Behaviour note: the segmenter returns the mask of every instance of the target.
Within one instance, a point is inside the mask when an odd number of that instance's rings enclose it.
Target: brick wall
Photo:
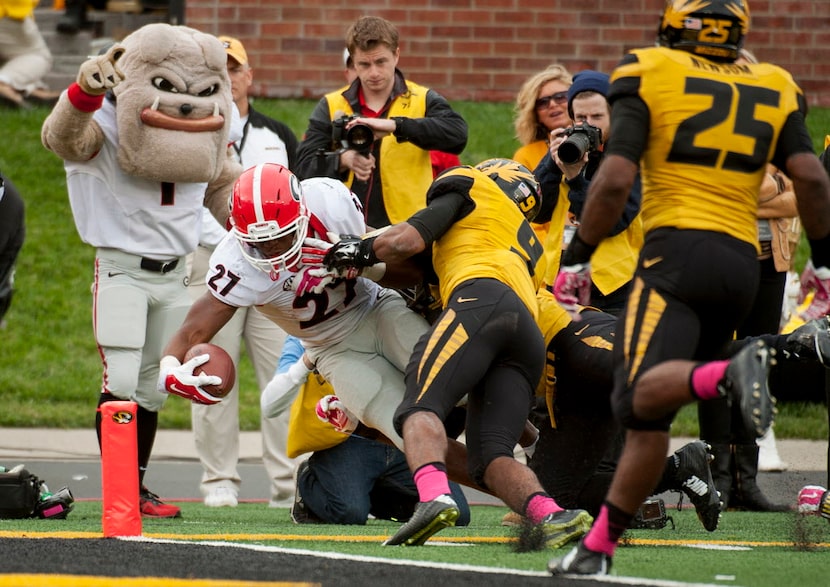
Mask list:
[[[213,33],[237,36],[244,42],[255,71],[255,96],[317,98],[343,81],[341,56],[346,28],[362,14],[377,14],[394,22],[401,32],[401,59],[398,66],[414,81],[433,87],[451,100],[512,101],[519,86],[530,75],[556,61],[564,64],[573,72],[587,68],[610,71],[627,49],[653,44],[663,0],[301,0],[186,0],[185,24]],[[777,63],[789,70],[803,88],[811,105],[830,106],[830,0],[750,0],[751,28],[746,44],[760,59]]]

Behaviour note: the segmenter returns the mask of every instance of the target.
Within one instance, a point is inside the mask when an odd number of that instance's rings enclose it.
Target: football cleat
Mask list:
[[[830,368],[830,316],[825,316],[807,322],[786,336],[783,352],[792,354],[799,359],[817,360],[824,366]]]
[[[419,546],[424,544],[428,538],[444,528],[454,526],[460,514],[457,504],[450,495],[444,494],[429,502],[419,502],[412,517],[399,529],[397,533],[383,543],[384,546],[396,545]]]
[[[769,394],[768,375],[774,352],[764,341],[758,340],[747,345],[731,358],[723,379],[718,384],[718,390],[722,397],[727,397],[730,403],[738,402],[743,420],[747,430],[754,431],[757,437],[761,437],[770,427],[776,412],[775,399]]]
[[[578,544],[566,555],[560,558],[551,560],[548,565],[548,571],[553,575],[577,574],[578,575],[609,575],[612,565],[612,557],[606,554],[590,550],[584,546],[584,542],[581,539]]]
[[[140,492],[140,499],[139,501],[141,517],[166,518],[181,518],[181,511],[179,507],[172,505],[163,503],[157,495],[151,492],[145,487],[141,485]]]
[[[798,512],[802,514],[815,515],[819,515],[830,520],[830,492],[822,486],[813,485],[809,485],[802,488],[798,495]]]
[[[698,440],[689,443],[677,450],[672,456],[676,468],[675,477],[680,486],[682,492],[687,496],[694,506],[699,519],[706,530],[711,532],[717,529],[723,506],[712,476],[709,463],[715,459],[709,451],[709,446],[702,441]]]
[[[563,510],[547,515],[539,524],[544,532],[546,547],[554,549],[558,549],[573,541],[578,539],[588,532],[593,522],[593,518],[587,511],[579,509]]]

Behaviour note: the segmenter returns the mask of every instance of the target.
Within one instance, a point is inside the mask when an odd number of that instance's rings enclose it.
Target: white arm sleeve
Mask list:
[[[297,396],[301,385],[305,382],[310,371],[301,358],[286,371],[275,375],[262,392],[260,400],[262,413],[269,418],[277,417],[289,407]]]

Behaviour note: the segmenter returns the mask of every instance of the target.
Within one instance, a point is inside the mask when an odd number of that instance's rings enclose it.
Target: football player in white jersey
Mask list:
[[[361,276],[342,278],[314,276],[314,259],[302,263],[304,242],[311,245],[307,252],[325,247],[326,234],[363,234],[366,229],[360,202],[341,182],[328,178],[311,178],[301,182],[284,166],[267,162],[246,170],[235,183],[231,205],[231,229],[213,253],[206,279],[209,291],[194,303],[185,321],[164,349],[158,388],[209,405],[219,402],[200,386],[218,383],[215,376],[193,374],[194,368],[208,360],[206,354],[181,364],[187,350],[196,343],[209,341],[240,307],[255,306],[286,332],[301,339],[317,370],[336,388],[341,399],[360,420],[383,433],[402,449],[402,440],[392,426],[392,416],[404,393],[404,371],[416,341],[430,327],[424,318],[407,308],[401,295]]]

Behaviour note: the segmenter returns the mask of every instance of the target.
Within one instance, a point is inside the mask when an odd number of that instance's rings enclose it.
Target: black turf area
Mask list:
[[[313,556],[260,552],[229,546],[219,547],[195,544],[165,544],[125,541],[114,539],[15,539],[0,539],[0,573],[21,573],[87,575],[119,577],[160,577],[249,581],[291,581],[316,583],[325,586],[354,586],[365,587],[397,585],[401,587],[440,586],[483,587],[573,585],[588,586],[601,584],[594,581],[495,573],[479,573],[374,562],[360,562],[319,558]]]

